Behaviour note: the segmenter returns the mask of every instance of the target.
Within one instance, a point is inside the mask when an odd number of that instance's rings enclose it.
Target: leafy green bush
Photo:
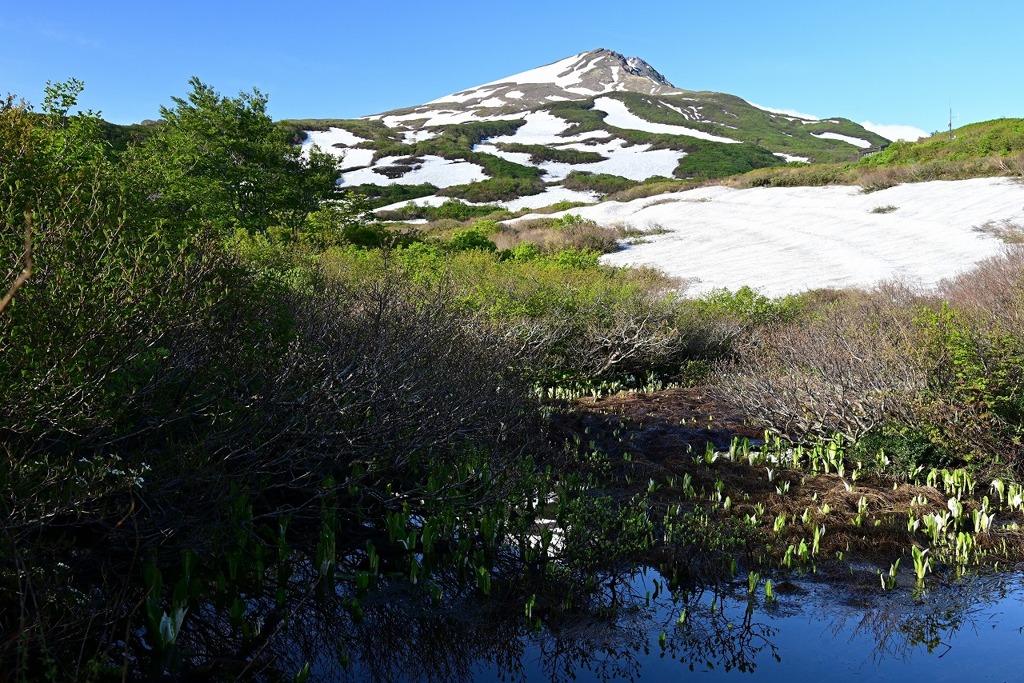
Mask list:
[[[608,158],[596,152],[565,148],[554,147],[546,145],[531,145],[512,143],[499,143],[498,148],[503,151],[510,152],[528,153],[532,164],[540,164],[544,162],[553,162],[573,164],[595,163],[604,161]]]
[[[865,434],[853,447],[853,454],[855,458],[870,466],[888,462],[881,468],[905,476],[912,472],[961,466],[963,461],[951,455],[947,449],[933,440],[927,431],[898,423],[887,423]]]
[[[478,217],[492,215],[497,211],[501,211],[501,208],[496,206],[472,206],[453,199],[449,199],[442,204],[427,211],[425,217],[431,220],[444,219],[466,220]]]
[[[507,252],[507,258],[517,262],[525,262],[535,260],[541,256],[542,252],[539,246],[535,242],[524,241],[516,245]]]
[[[995,453],[1009,453],[1015,462],[1024,451],[1020,445],[1024,439],[1024,396],[1019,389],[1024,383],[1024,338],[983,320],[973,320],[966,313],[950,308],[948,304],[935,309],[924,309],[917,320],[924,333],[926,350],[934,362],[930,390],[922,396],[920,419],[932,440],[954,454],[974,463],[984,463]],[[954,419],[960,414],[967,419]]]
[[[733,181],[734,186],[742,188],[757,187],[784,187],[817,186],[852,184],[856,183],[856,176],[849,171],[846,166],[835,164],[815,164],[815,165],[795,167],[763,168],[751,171],[740,176]]]
[[[453,234],[449,242],[449,248],[455,251],[479,250],[488,251],[496,251],[497,247],[487,236],[487,231],[478,227],[471,228],[459,231]]]
[[[438,194],[462,199],[469,202],[482,203],[511,200],[524,196],[539,194],[545,190],[543,182],[536,178],[526,178],[494,177],[487,180],[460,185],[452,186],[440,190]]]
[[[688,154],[682,158],[674,171],[675,176],[681,178],[717,178],[744,173],[755,169],[779,166],[785,162],[768,150],[749,143],[729,144],[700,141],[693,145]]]
[[[728,315],[735,316],[743,322],[760,326],[795,320],[804,307],[801,297],[794,295],[776,298],[770,298],[747,286],[743,286],[737,290],[716,289],[700,297],[696,302],[712,315],[719,316]]]
[[[429,221],[443,221],[447,220],[462,221],[491,216],[508,216],[510,212],[497,205],[473,205],[454,199],[448,199],[443,204],[436,206],[426,205],[418,205],[414,202],[395,210],[377,212],[377,217],[382,220],[403,221],[417,219],[425,219]]]
[[[580,191],[593,191],[603,195],[607,195],[628,189],[640,184],[636,181],[619,176],[608,174],[599,174],[583,171],[573,171],[562,181],[562,185],[569,189]]]
[[[601,254],[597,251],[583,250],[573,248],[569,248],[556,253],[551,257],[551,261],[559,266],[571,268],[579,270],[585,270],[596,268]]]
[[[436,194],[439,188],[430,184],[408,185],[395,183],[390,185],[363,184],[350,189],[368,198],[368,207],[374,209],[393,204]]]

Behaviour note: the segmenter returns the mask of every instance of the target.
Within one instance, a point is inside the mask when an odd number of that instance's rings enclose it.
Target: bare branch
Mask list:
[[[27,210],[24,215],[25,217],[25,249],[23,253],[22,259],[24,266],[9,290],[2,300],[0,300],[0,312],[3,312],[13,298],[17,291],[21,288],[31,275],[33,270],[32,241],[32,226],[31,213]]]

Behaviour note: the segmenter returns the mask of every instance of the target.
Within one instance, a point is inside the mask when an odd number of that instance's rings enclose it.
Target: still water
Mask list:
[[[711,681],[890,681],[894,680],[961,681],[1024,681],[1024,575],[1011,573],[932,583],[926,591],[915,591],[911,583],[886,591],[866,574],[860,581],[826,583],[811,576],[790,578],[775,585],[774,601],[766,603],[763,580],[750,595],[746,579],[715,587],[672,591],[657,570],[643,569],[610,581],[603,597],[571,614],[526,615],[526,609],[507,619],[508,605],[489,615],[487,605],[447,604],[444,613],[405,621],[407,646],[402,646],[400,634],[355,653],[344,668],[326,676],[342,680],[467,680],[604,682],[697,679]],[[372,626],[377,618],[371,607],[367,624]]]

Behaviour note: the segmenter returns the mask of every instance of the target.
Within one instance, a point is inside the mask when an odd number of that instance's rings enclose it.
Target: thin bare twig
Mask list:
[[[31,275],[33,270],[32,243],[32,226],[31,213],[27,210],[24,215],[25,217],[25,250],[22,258],[25,265],[8,292],[0,302],[0,313],[4,310],[13,298],[17,291],[21,288]]]

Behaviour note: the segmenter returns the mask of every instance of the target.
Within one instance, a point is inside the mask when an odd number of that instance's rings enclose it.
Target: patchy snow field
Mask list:
[[[564,201],[579,202],[593,204],[597,202],[599,195],[593,192],[572,190],[561,186],[547,187],[543,193],[518,198],[513,200],[493,202],[488,204],[497,205],[512,211],[517,211],[521,209],[533,209],[545,207]],[[375,209],[378,211],[394,210],[413,204],[420,206],[439,206],[452,198],[438,195],[433,195],[412,200],[406,200]],[[470,202],[464,202],[469,204],[480,205]]]
[[[374,167],[343,173],[341,186],[348,187],[363,184],[372,184],[383,185],[396,184],[411,185],[429,183],[441,188],[483,180],[487,178],[479,165],[464,161],[452,161],[441,157],[428,155],[423,157],[420,167],[408,172],[403,176],[393,179],[376,171],[398,161],[403,157],[385,157],[379,160]]]
[[[650,237],[649,241],[603,257],[603,262],[619,265],[651,265],[683,279],[696,279],[689,292],[698,293],[721,287],[735,289],[746,284],[772,296],[828,287],[870,286],[886,278],[902,278],[928,286],[968,268],[1003,249],[1001,241],[971,229],[990,220],[1009,220],[1024,226],[1024,187],[1004,178],[907,184],[864,195],[856,186],[740,189],[712,187],[619,203],[612,201],[568,211],[605,224],[624,222],[640,228],[657,225],[670,232]],[[878,207],[897,207],[886,213],[873,213]]]
[[[556,203],[564,201],[594,203],[598,200],[598,194],[593,192],[573,190],[559,185],[547,188],[545,192],[535,195],[527,196],[497,203],[511,211],[515,211],[526,208],[531,209],[549,206]]]
[[[606,112],[605,123],[619,128],[637,130],[654,133],[677,135],[684,135],[695,138],[724,143],[738,143],[739,141],[707,133],[688,127],[650,122],[632,113],[623,102],[612,98],[602,97],[595,100],[594,109]]]
[[[326,131],[320,131],[306,130],[307,137],[302,144],[302,153],[308,156],[308,151],[313,145],[317,145],[322,151],[330,153],[343,159],[340,166],[342,171],[371,165],[375,151],[371,149],[349,148],[367,140],[340,128],[331,128]]]
[[[452,198],[436,195],[428,196],[410,200],[405,200],[381,207],[374,210],[378,212],[396,210],[410,205],[425,206],[440,206]]]
[[[569,148],[593,151],[609,156],[606,160],[594,163],[572,164],[553,162],[544,162],[538,166],[546,172],[543,180],[552,181],[564,179],[572,171],[613,174],[639,181],[655,176],[671,177],[680,159],[685,153],[672,150],[650,150],[650,145],[639,145],[627,146],[624,141],[617,140],[606,145],[590,147],[573,145]]]
[[[544,111],[538,111],[519,116],[527,122],[519,127],[514,134],[510,135],[492,137],[487,139],[488,144],[509,143],[548,145],[566,142],[570,139],[559,137],[570,125],[567,121]],[[601,130],[601,135],[608,135]]]
[[[809,163],[810,159],[807,157],[786,154],[786,153],[775,152],[774,155],[779,157],[788,162],[796,162]]]
[[[319,146],[322,151],[333,151],[335,145],[340,145],[348,147],[357,145],[368,140],[341,128],[332,127],[325,131],[313,130],[305,130],[307,137],[302,143],[302,149],[305,150],[315,144]]]

